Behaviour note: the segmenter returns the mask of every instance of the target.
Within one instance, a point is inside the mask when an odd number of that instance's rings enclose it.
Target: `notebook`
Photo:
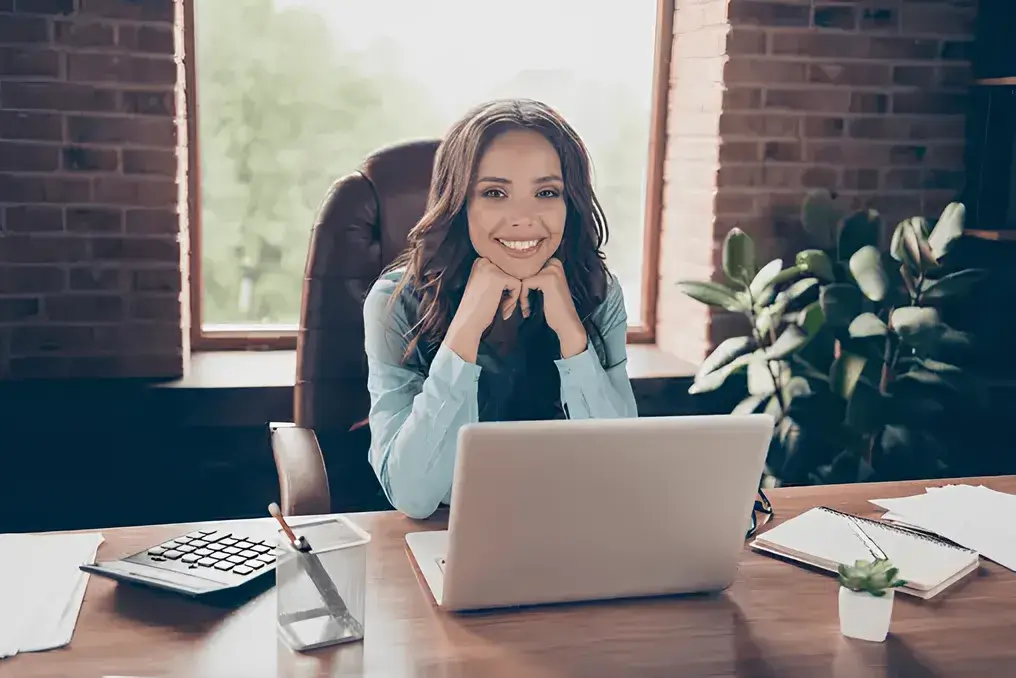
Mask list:
[[[979,567],[979,553],[931,535],[900,526],[855,516],[865,533],[899,569],[899,577],[909,582],[896,590],[923,599],[931,599]],[[756,550],[781,556],[835,573],[840,564],[851,564],[858,560],[870,560],[873,556],[844,513],[825,507],[818,507],[809,510],[759,535],[749,545]]]

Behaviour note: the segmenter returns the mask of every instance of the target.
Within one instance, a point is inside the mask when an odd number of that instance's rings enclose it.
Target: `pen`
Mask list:
[[[333,581],[324,568],[316,554],[314,554],[310,542],[302,535],[297,537],[284,518],[278,505],[274,502],[269,505],[269,512],[279,523],[294,549],[304,572],[308,575],[318,591],[330,615],[338,621],[343,621],[348,615],[348,609],[336,588]]]
[[[847,514],[842,514],[847,518],[856,534],[860,538],[875,560],[888,560],[887,556],[877,544],[863,529],[859,520],[854,516]]]

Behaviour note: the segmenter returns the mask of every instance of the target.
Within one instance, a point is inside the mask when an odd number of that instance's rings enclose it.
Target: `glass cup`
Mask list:
[[[295,535],[309,543],[311,551],[303,552],[294,547],[281,529],[276,537],[281,551],[276,566],[277,625],[279,633],[292,649],[299,651],[363,640],[365,628],[366,552],[371,536],[344,516],[331,516],[291,526]]]

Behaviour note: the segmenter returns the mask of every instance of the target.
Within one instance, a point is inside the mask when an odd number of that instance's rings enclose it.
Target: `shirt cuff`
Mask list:
[[[576,378],[580,380],[600,373],[601,369],[598,356],[594,348],[591,340],[588,340],[586,349],[580,353],[572,357],[555,360],[556,365],[563,380]]]
[[[445,345],[441,344],[438,349],[429,370],[429,376],[442,383],[452,390],[462,389],[475,384],[479,379],[482,369],[479,365],[465,361],[457,354]]]

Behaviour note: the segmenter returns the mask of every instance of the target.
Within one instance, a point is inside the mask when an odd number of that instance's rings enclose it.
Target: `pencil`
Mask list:
[[[348,609],[331,578],[318,557],[313,551],[311,544],[303,535],[296,536],[282,515],[278,505],[273,502],[269,507],[269,512],[280,524],[295,550],[302,569],[309,577],[316,588],[330,615],[337,621],[344,622],[348,616]]]

